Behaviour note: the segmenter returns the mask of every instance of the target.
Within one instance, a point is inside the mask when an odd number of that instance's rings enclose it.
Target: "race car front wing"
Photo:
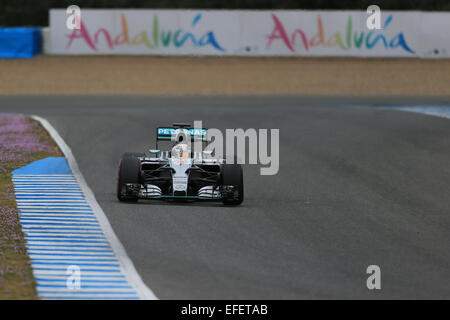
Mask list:
[[[194,196],[190,195],[180,195],[175,192],[173,194],[169,194],[165,195],[161,193],[161,190],[158,186],[146,184],[148,185],[134,184],[129,183],[125,184],[121,191],[123,196],[130,197],[137,197],[141,199],[170,199],[203,200],[221,200],[225,199],[230,200],[236,200],[239,196],[236,186],[207,186],[202,188],[198,191],[198,195]]]

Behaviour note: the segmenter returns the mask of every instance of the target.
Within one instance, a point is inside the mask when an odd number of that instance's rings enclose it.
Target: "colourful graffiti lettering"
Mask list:
[[[118,46],[126,45],[135,46],[144,45],[150,49],[156,49],[161,46],[168,47],[172,45],[177,48],[184,46],[187,42],[196,47],[200,47],[211,46],[216,49],[224,52],[225,50],[218,42],[213,31],[209,31],[198,37],[194,33],[186,31],[182,29],[172,30],[164,30],[160,28],[158,16],[156,15],[153,17],[152,32],[148,34],[147,30],[143,30],[130,37],[126,15],[121,14],[121,18],[122,32],[116,36],[112,36],[110,31],[105,28],[100,28],[91,35],[84,21],[82,19],[80,30],[74,29],[72,33],[66,36],[69,38],[66,49],[70,48],[74,40],[81,39],[94,51],[98,51],[98,46],[101,41],[105,41],[109,49],[113,49]],[[198,13],[193,19],[191,27],[193,28],[200,22],[202,15]]]
[[[394,49],[399,47],[408,52],[414,54],[414,52],[407,44],[404,34],[400,32],[389,40],[382,34],[375,35],[373,31],[368,32],[366,37],[364,32],[353,32],[352,16],[348,17],[346,28],[345,37],[341,36],[341,32],[334,32],[326,41],[322,19],[320,15],[317,16],[317,33],[312,37],[308,38],[307,34],[301,29],[296,29],[289,34],[281,21],[274,13],[271,14],[274,24],[271,34],[266,36],[268,40],[265,48],[269,51],[273,41],[280,40],[291,52],[295,52],[299,41],[307,52],[312,48],[320,46],[325,47],[333,47],[337,46],[343,50],[349,50],[353,45],[357,48],[361,48],[364,44],[366,49],[373,49],[378,43],[382,43],[384,47]],[[391,14],[386,20],[383,26],[383,30],[387,28],[393,19]],[[352,41],[353,34],[353,43]]]

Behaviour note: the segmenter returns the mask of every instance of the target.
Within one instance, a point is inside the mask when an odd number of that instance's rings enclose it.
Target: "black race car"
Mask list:
[[[173,127],[157,128],[156,149],[149,149],[151,156],[147,157],[144,153],[124,153],[119,163],[119,168],[117,186],[117,197],[119,201],[136,202],[140,199],[156,199],[186,201],[204,200],[215,201],[221,201],[226,205],[240,205],[244,198],[243,172],[240,164],[227,164],[224,159],[218,159],[211,157],[211,152],[205,151],[196,153],[191,150],[187,141],[198,139],[206,141],[206,129],[196,129],[187,124],[173,124]],[[172,147],[167,151],[158,150],[158,144],[160,140],[172,141]]]

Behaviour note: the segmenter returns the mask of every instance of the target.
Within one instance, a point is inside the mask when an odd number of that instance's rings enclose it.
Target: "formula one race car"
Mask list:
[[[211,151],[192,152],[186,140],[194,141],[198,139],[206,142],[206,129],[194,129],[188,124],[173,124],[173,127],[157,128],[156,149],[150,149],[149,153],[153,156],[148,157],[143,153],[124,153],[120,161],[117,186],[117,196],[119,201],[136,202],[140,199],[157,199],[191,201],[200,200],[210,200],[221,201],[226,205],[240,205],[244,199],[243,172],[240,164],[227,164],[224,159],[216,159],[211,157]],[[168,151],[162,151],[157,148],[160,140],[172,141],[172,148]]]

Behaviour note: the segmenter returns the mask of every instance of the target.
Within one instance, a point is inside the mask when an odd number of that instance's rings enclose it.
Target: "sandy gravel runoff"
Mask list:
[[[450,95],[450,60],[401,59],[299,58],[257,58],[217,57],[165,57],[143,56],[45,56],[41,55],[33,59],[0,59],[0,94],[5,95],[39,94],[144,94],[167,95],[215,95],[280,94],[342,95]]]

